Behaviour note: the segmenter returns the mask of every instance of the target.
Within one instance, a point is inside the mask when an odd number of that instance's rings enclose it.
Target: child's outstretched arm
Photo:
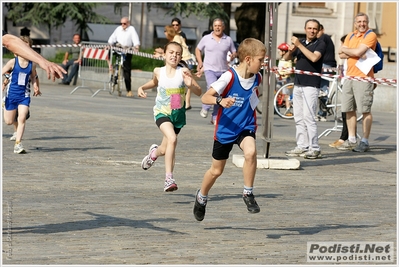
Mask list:
[[[2,71],[2,75],[4,75],[4,74],[12,71],[15,63],[15,58],[14,58],[10,60],[3,66]]]
[[[33,63],[31,76],[31,80],[33,85],[34,91],[33,96],[40,96],[43,94],[40,92],[39,85],[39,80],[37,74],[36,68],[36,64],[34,63]]]
[[[147,93],[144,92],[144,90],[152,89],[158,85],[158,79],[160,68],[155,68],[153,74],[153,78],[149,81],[143,85],[138,88],[137,96],[145,98],[147,97]]]
[[[13,70],[14,63],[15,65],[15,58],[14,58],[10,60],[3,66],[2,71],[2,75],[6,75],[4,74],[9,73]],[[2,91],[4,91],[9,81],[9,79],[7,78],[5,78],[2,84]]]
[[[193,77],[190,70],[186,68],[183,68],[183,76],[184,82],[188,89],[196,95],[199,96],[201,95],[202,91],[201,87],[199,85]]]

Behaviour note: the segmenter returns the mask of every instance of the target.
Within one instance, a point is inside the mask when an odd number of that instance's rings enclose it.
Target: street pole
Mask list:
[[[278,13],[278,3],[267,3],[266,6],[265,37],[265,44],[267,48],[267,59],[268,57],[267,65],[264,69],[263,84],[263,99],[260,101],[263,101],[262,110],[262,123],[263,129],[262,133],[263,147],[263,158],[269,158],[270,143],[271,143],[273,135],[273,131],[274,103],[274,91],[276,82],[275,75],[271,70],[275,64],[276,60],[275,56],[276,46],[277,31]]]

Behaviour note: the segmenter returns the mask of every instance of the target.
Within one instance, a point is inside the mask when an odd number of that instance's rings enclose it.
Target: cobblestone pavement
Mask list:
[[[174,176],[180,189],[172,193],[163,193],[164,159],[160,158],[151,169],[144,171],[139,167],[151,144],[159,142],[162,137],[153,120],[152,111],[155,93],[150,91],[148,99],[114,97],[103,91],[91,99],[89,90],[81,89],[70,95],[73,87],[42,83],[43,96],[32,99],[31,114],[23,140],[27,154],[13,154],[12,127],[3,124],[3,184],[3,241],[3,264],[45,265],[84,264],[170,265],[231,264],[245,265],[308,264],[306,254],[307,242],[357,242],[361,241],[380,242],[394,242],[396,252],[397,184],[397,116],[392,113],[375,113],[370,141],[372,150],[363,154],[329,148],[328,144],[340,136],[337,131],[320,139],[323,158],[316,160],[300,159],[301,166],[299,170],[258,169],[255,182],[255,194],[262,212],[249,215],[241,196],[243,188],[242,171],[229,160],[224,173],[212,188],[204,221],[197,223],[192,213],[195,192],[200,186],[203,175],[211,163],[213,128],[209,121],[199,116],[200,99],[193,95],[192,102],[193,109],[187,112],[188,123],[179,135]],[[274,116],[274,136],[270,150],[271,157],[285,157],[283,152],[295,146],[295,122]],[[335,123],[331,121],[319,123],[319,132],[332,127]],[[258,150],[262,151],[263,143],[258,135]],[[240,154],[240,150],[235,146],[231,154]]]

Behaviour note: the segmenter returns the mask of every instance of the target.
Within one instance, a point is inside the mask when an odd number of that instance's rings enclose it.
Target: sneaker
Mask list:
[[[211,124],[216,125],[216,120],[217,116],[212,116],[212,118],[210,122]]]
[[[150,146],[149,153],[147,156],[146,155],[142,161],[141,165],[144,170],[148,170],[154,163],[156,161],[151,158],[151,154],[153,150],[158,148],[158,145],[154,144]]]
[[[285,111],[284,115],[287,116],[293,116],[293,114],[291,108],[289,108]]]
[[[126,95],[126,97],[133,97],[133,95],[132,91],[128,91]]]
[[[316,150],[309,150],[311,151],[307,151],[304,156],[305,159],[315,159],[320,158],[322,157],[321,152],[322,151]]]
[[[369,145],[364,142],[361,141],[358,146],[351,150],[355,152],[360,152],[362,153],[368,151],[369,151],[370,147],[369,149]]]
[[[256,213],[260,212],[260,209],[257,203],[253,194],[249,194],[251,195],[243,195],[243,199],[245,203],[247,206],[247,210],[252,213]]]
[[[208,115],[208,110],[202,109],[201,109],[200,113],[201,117],[206,118]]]
[[[285,152],[286,156],[290,156],[303,157],[308,150],[307,149],[303,149],[298,147],[296,147],[292,150],[288,151]]]
[[[329,146],[335,148],[343,144],[345,142],[343,140],[339,139],[334,142],[329,144]]]
[[[15,144],[14,147],[14,153],[21,154],[21,153],[25,153],[25,149],[23,147],[22,143],[17,143],[19,144]]]
[[[357,142],[353,143],[348,140],[346,140],[342,145],[338,146],[336,146],[336,149],[341,150],[350,150],[354,149],[357,145]]]
[[[325,116],[318,116],[318,121],[326,122],[327,120]]]
[[[164,187],[164,191],[166,192],[170,192],[174,191],[178,189],[177,184],[176,184],[174,179],[172,178],[166,178],[165,180]]]
[[[10,136],[10,141],[16,141],[17,132],[14,132],[12,136],[11,138]]]
[[[197,221],[202,221],[204,219],[206,207],[206,203],[205,205],[202,205],[198,202],[197,197],[198,194],[200,190],[198,190],[195,196],[195,203],[193,211],[194,216]]]

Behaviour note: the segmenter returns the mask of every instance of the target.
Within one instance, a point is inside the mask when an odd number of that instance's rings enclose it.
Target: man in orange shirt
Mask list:
[[[365,152],[369,150],[369,144],[368,139],[371,131],[372,119],[371,108],[373,101],[373,94],[374,84],[371,82],[357,81],[350,79],[345,79],[343,86],[343,91],[341,107],[342,112],[346,112],[349,136],[347,141],[341,146],[356,152]],[[368,15],[364,13],[358,13],[355,18],[355,26],[356,30],[352,33],[348,34],[339,52],[340,59],[347,59],[347,63],[348,67],[346,76],[354,76],[363,78],[374,77],[373,67],[366,75],[355,65],[360,58],[365,58],[366,50],[371,49],[375,50],[377,38],[375,33],[371,32],[364,36],[369,29],[368,25],[369,21]],[[363,114],[363,137],[357,145],[356,134],[356,109]]]

